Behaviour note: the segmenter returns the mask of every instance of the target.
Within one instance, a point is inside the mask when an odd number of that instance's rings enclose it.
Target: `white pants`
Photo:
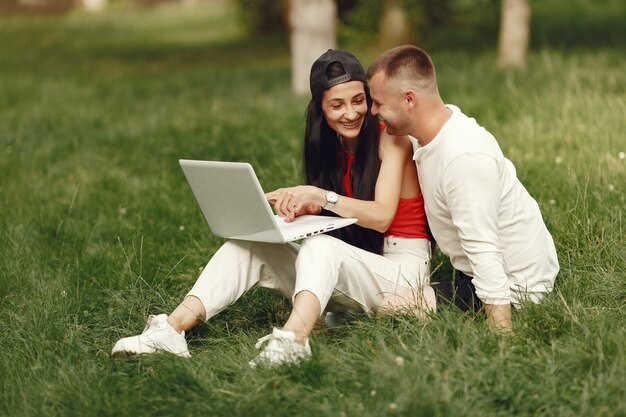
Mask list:
[[[268,288],[290,298],[302,291],[310,291],[319,299],[321,310],[334,311],[369,312],[378,306],[386,296],[406,291],[430,283],[430,242],[426,239],[409,239],[390,236],[385,238],[382,256],[360,249],[328,235],[319,235],[306,239],[299,245],[294,243],[277,244],[229,240],[216,252],[202,272],[196,283],[187,295],[197,297],[204,304],[207,320],[237,300],[252,287]]]

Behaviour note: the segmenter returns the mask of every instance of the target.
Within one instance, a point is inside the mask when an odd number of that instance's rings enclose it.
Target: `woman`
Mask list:
[[[252,287],[266,287],[293,299],[293,308],[285,326],[260,339],[257,348],[268,342],[263,351],[249,364],[253,367],[261,363],[272,365],[296,362],[311,356],[308,335],[323,311],[379,312],[408,307],[419,313],[421,304],[414,294],[422,295],[420,288],[428,283],[430,271],[430,246],[426,229],[426,220],[410,142],[407,138],[390,136],[370,112],[371,100],[364,70],[358,60],[347,51],[328,50],[313,64],[310,77],[312,99],[307,109],[304,155],[307,185],[275,190],[267,194],[277,213],[289,221],[303,214],[323,214],[358,218],[358,224],[303,240],[302,244],[273,244],[243,241],[227,241],[214,255],[183,302],[169,315],[151,316],[143,334],[118,340],[113,349],[112,355],[150,353],[161,350],[188,357],[189,353],[184,336],[185,332],[212,317],[233,303]]]

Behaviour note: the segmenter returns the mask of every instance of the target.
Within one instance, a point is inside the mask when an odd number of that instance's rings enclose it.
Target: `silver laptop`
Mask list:
[[[180,164],[203,214],[212,232],[218,236],[232,239],[278,243],[283,243],[305,238],[349,225],[357,222],[357,218],[348,218],[308,215],[298,217],[290,223],[286,223],[280,216],[274,214],[251,165],[247,163],[211,161],[179,160]]]

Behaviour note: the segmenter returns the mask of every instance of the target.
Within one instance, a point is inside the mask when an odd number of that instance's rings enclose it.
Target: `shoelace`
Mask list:
[[[276,336],[272,333],[271,333],[259,339],[255,345],[255,348],[259,350],[263,343],[268,342],[268,344],[273,340],[278,340],[284,342],[289,342],[289,339],[284,338],[282,337]]]
[[[272,334],[267,334],[269,335],[264,336],[258,340],[257,341],[254,346],[256,349],[260,349],[263,344],[263,343],[268,342],[271,340],[273,340],[277,338]]]
[[[161,323],[157,320],[157,316],[153,315],[149,315],[147,323],[143,331],[144,332],[154,326],[157,326]]]

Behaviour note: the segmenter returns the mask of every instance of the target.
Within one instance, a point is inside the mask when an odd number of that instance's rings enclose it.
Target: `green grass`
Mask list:
[[[458,105],[495,134],[530,192],[536,197],[556,243],[562,268],[555,291],[540,304],[514,314],[515,334],[504,338],[491,333],[482,319],[447,310],[427,323],[408,318],[363,318],[334,332],[320,328],[312,336],[314,360],[288,369],[251,371],[245,363],[254,355],[254,341],[284,321],[290,307],[287,301],[257,290],[190,335],[191,361],[164,355],[118,360],[108,356],[115,339],[142,331],[146,315],[170,311],[180,301],[221,241],[209,233],[178,165],[178,158],[252,161],[266,189],[299,182],[303,114],[307,99],[290,94],[288,43],[282,39],[243,39],[225,7],[204,7],[190,11],[171,6],[144,11],[114,10],[98,16],[0,18],[0,416],[202,415],[407,416],[625,416],[626,234],[624,224],[626,161],[617,155],[626,151],[626,81],[623,50],[607,48],[580,51],[532,50],[527,72],[497,72],[492,53],[433,51],[445,100]],[[450,265],[439,255],[437,278],[448,278]],[[366,64],[379,51],[355,50]]]

